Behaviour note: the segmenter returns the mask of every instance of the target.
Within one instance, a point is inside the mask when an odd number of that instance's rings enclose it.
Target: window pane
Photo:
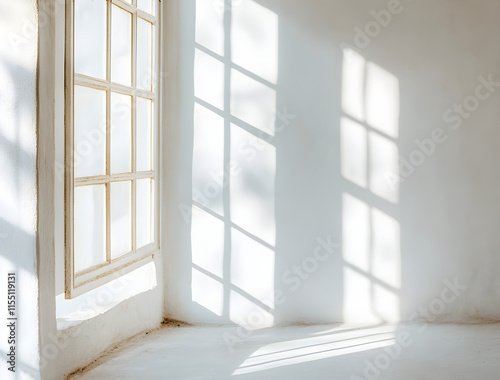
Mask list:
[[[136,203],[137,209],[136,216],[137,214],[136,229],[137,237],[136,241],[138,249],[152,242],[153,240],[152,215],[152,180],[148,178],[149,179],[141,179],[137,181],[137,196]]]
[[[131,114],[132,102],[131,96],[113,93],[111,95],[111,170],[112,174],[119,173],[131,172],[131,146],[132,124]]]
[[[152,67],[152,24],[138,17],[137,26],[137,88],[143,89],[151,91]]]
[[[142,10],[151,14],[153,14],[152,5],[152,0],[137,0],[137,7]]]
[[[74,259],[75,273],[106,262],[106,241],[105,237],[106,221],[106,194],[104,185],[95,185],[91,186],[76,187],[74,191]]]
[[[82,86],[75,86],[74,91],[74,148],[73,152],[74,158],[74,173],[75,177],[81,177],[105,174],[106,156],[106,92]]]
[[[152,127],[152,100],[137,97],[137,102],[137,171],[142,171],[151,170],[151,149]]]
[[[112,7],[112,20],[111,43],[111,80],[114,82],[130,86],[131,84],[131,72],[132,50],[132,31],[131,27],[132,21],[132,14],[114,5]]]
[[[78,73],[102,79],[105,79],[106,73],[106,25],[107,21],[106,12],[106,0],[75,0],[75,23],[74,58],[75,72]]]
[[[131,217],[131,181],[124,181],[111,183],[110,196],[111,200],[111,258],[113,259],[123,255],[131,251],[132,247],[131,240],[131,230],[132,226]]]

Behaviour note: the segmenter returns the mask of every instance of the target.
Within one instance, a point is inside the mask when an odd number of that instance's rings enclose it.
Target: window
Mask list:
[[[151,261],[158,248],[158,212],[156,208],[158,188],[158,127],[159,111],[158,86],[152,74],[158,72],[159,0],[72,0],[67,8],[66,59],[66,119],[65,176],[66,231],[65,288],[66,298],[73,298],[116,277],[116,272],[125,273]]]

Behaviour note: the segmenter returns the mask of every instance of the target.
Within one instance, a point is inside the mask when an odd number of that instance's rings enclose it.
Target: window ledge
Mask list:
[[[157,286],[155,260],[135,270],[93,290],[73,299],[65,299],[63,294],[56,296],[56,306],[57,328],[60,331],[73,327],[104,313],[116,306],[121,302],[134,296],[152,289]]]

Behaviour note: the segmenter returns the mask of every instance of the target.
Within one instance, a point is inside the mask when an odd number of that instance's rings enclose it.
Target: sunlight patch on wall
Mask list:
[[[395,76],[372,62],[368,62],[359,54],[349,49],[344,49],[342,83],[342,108],[345,115],[341,120],[341,151],[342,173],[343,177],[360,186],[365,188],[367,183],[372,193],[391,203],[397,203],[399,199],[399,184],[389,183],[388,177],[389,173],[393,175],[399,172],[399,152],[396,139],[399,133],[399,81]],[[364,133],[360,132],[361,127],[365,129]]]
[[[399,81],[394,75],[372,62],[368,62],[366,69],[366,122],[372,127],[392,138],[398,138],[399,126]]]
[[[249,0],[239,2],[237,7],[233,7],[231,38],[232,59],[234,63],[273,84],[276,84],[278,72],[278,15],[254,1]]]
[[[392,287],[399,288],[401,284],[401,272],[400,231],[399,222],[381,211],[372,207],[372,251],[373,257],[372,272],[375,277],[379,278]]]
[[[223,203],[222,196],[224,184],[224,119],[220,116],[197,103],[194,104],[194,131],[193,152],[192,175],[194,199],[201,203],[206,207],[220,215],[223,213]]]
[[[224,55],[224,31],[223,18],[224,14],[222,9],[218,9],[214,4],[214,1],[200,0],[196,0],[196,34],[195,41],[199,44],[219,55]]]
[[[365,93],[365,66],[366,62],[364,58],[353,50],[348,49],[344,49],[343,62],[342,85],[342,106],[344,113],[358,120],[363,121],[365,120],[365,109],[364,105]]]
[[[399,199],[399,187],[388,181],[388,173],[399,173],[398,149],[397,145],[389,139],[379,134],[370,131],[368,140],[370,149],[369,158],[369,187],[372,193],[377,195],[383,199],[393,203],[398,203]]]
[[[192,251],[192,263],[218,277],[223,278],[224,242],[224,225],[223,221],[193,206],[192,219],[191,241]]]
[[[343,115],[340,122],[341,160],[341,174],[349,183],[362,187],[355,190],[356,196],[345,191],[342,198],[343,212],[343,258],[345,263],[344,272],[344,320],[351,322],[369,322],[396,321],[399,316],[399,296],[401,269],[400,229],[398,221],[373,205],[374,200],[385,212],[384,204],[393,211],[392,205],[399,203],[399,184],[389,183],[389,174],[399,173],[399,151],[397,141],[399,133],[399,81],[394,75],[350,49],[344,49],[342,76],[342,105]],[[355,191],[349,186],[349,192]]]
[[[367,131],[363,126],[349,118],[343,117],[341,120],[340,130],[341,146],[341,170],[343,177],[361,187],[366,188],[368,175],[367,170]]]
[[[196,97],[221,110],[224,110],[224,64],[220,61],[203,52],[200,50],[196,49],[194,63],[194,93]]]
[[[273,250],[268,248],[237,230],[232,228],[232,243],[231,250],[232,254],[231,265],[231,283],[258,301],[266,305],[270,308],[274,308],[274,282],[275,260],[275,254]]]
[[[223,292],[224,294],[223,286],[220,282],[194,268],[192,270],[192,300],[218,316],[222,316],[223,306]]]
[[[231,75],[231,114],[254,127],[273,136],[274,134],[275,125],[274,127],[276,108],[276,91],[264,84],[236,70],[232,70]]]
[[[372,282],[369,276],[345,266],[344,271],[344,308],[343,312],[344,316],[344,321],[348,321],[351,323],[376,323],[382,321],[373,312],[372,286]]]
[[[237,174],[231,177],[231,218],[233,222],[247,231],[271,245],[275,245],[276,233],[274,210],[274,187],[276,168],[276,150],[274,146],[235,125],[231,125],[231,160],[238,169]]]
[[[399,296],[392,291],[382,286],[375,284],[373,287],[373,308],[372,312],[382,321],[387,322],[395,322],[399,321]]]
[[[399,314],[399,299],[397,293],[401,283],[400,279],[401,273],[400,228],[398,222],[386,214],[349,194],[343,193],[343,257],[346,264],[344,271],[344,321],[364,323],[370,322],[397,321]]]
[[[370,255],[370,209],[367,204],[348,194],[344,194],[343,199],[343,228],[342,235],[344,260],[349,263],[364,271],[369,271]]]
[[[274,248],[276,237],[274,209],[276,162],[276,150],[273,144],[277,111],[276,86],[278,74],[278,15],[252,0],[233,2],[196,0],[196,14],[194,87],[193,189],[193,211],[191,235],[193,275],[193,300],[218,315],[222,314],[236,323],[257,328],[273,324],[274,288]]]

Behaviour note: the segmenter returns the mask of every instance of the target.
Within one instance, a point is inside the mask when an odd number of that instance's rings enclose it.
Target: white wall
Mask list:
[[[0,341],[0,372],[3,379],[39,379],[38,290],[36,250],[37,203],[36,178],[36,77],[37,55],[37,26],[36,1],[29,0],[13,2],[1,0],[0,5],[0,50],[0,143],[0,277],[2,299],[0,333],[4,337]],[[8,372],[7,355],[11,352],[7,339],[9,333],[7,317],[7,275],[10,271],[16,273],[17,283],[17,311],[15,352],[16,356],[16,373]]]
[[[164,235],[168,245],[166,311],[170,316],[191,322],[234,323],[262,326],[274,323],[401,320],[457,321],[498,320],[500,316],[500,236],[495,230],[500,218],[498,160],[499,87],[479,87],[481,101],[474,97],[482,78],[500,81],[499,56],[496,47],[500,29],[496,18],[500,5],[493,1],[402,1],[240,0],[223,10],[224,1],[179,1],[179,61],[178,101],[177,128],[169,134],[169,188],[165,195],[169,210]],[[450,108],[465,100],[472,111],[460,118]],[[435,141],[420,149],[416,142],[434,137]],[[372,38],[360,37],[359,31],[367,28]],[[456,281],[466,289],[451,286]],[[389,181],[399,175],[400,181]]]
[[[403,10],[366,46],[346,55],[346,44],[356,45],[354,28],[376,27],[370,12],[388,8],[384,1],[235,1],[231,12],[221,10],[222,2],[168,1],[170,42],[179,42],[179,55],[174,47],[168,60],[169,87],[164,93],[175,98],[164,111],[165,130],[162,244],[165,274],[166,315],[191,322],[236,323],[258,327],[275,323],[371,320],[419,319],[429,306],[429,319],[468,321],[499,318],[499,239],[495,229],[500,214],[496,180],[498,96],[496,89],[454,130],[457,119],[442,118],[448,109],[476,92],[480,76],[500,79],[499,60],[494,47],[500,30],[495,15],[500,9],[494,1],[422,1],[402,4]],[[17,350],[18,378],[39,378],[39,358],[44,364],[44,378],[56,379],[99,356],[103,349],[141,330],[156,326],[162,317],[162,289],[158,288],[130,299],[73,329],[57,332],[55,318],[54,229],[44,223],[53,219],[51,194],[55,154],[50,151],[58,118],[49,107],[58,92],[50,85],[52,68],[39,77],[43,99],[40,116],[38,164],[44,175],[39,178],[37,195],[36,106],[37,23],[34,2],[21,1],[14,3],[0,2],[0,34],[7,43],[0,45],[1,111],[0,131],[1,179],[0,237],[1,283],[10,269],[18,273],[19,346]],[[396,161],[399,155],[409,161],[421,158],[414,140],[440,137],[438,127],[448,136],[407,179],[393,187],[387,186],[387,171],[398,172]],[[49,44],[57,27],[47,20],[40,30],[41,62],[56,64],[55,48]],[[445,280],[468,285],[455,300]],[[3,374],[7,347],[1,342]],[[192,189],[197,205],[192,209]],[[333,248],[328,256],[323,246]],[[36,261],[37,240],[40,263]]]

